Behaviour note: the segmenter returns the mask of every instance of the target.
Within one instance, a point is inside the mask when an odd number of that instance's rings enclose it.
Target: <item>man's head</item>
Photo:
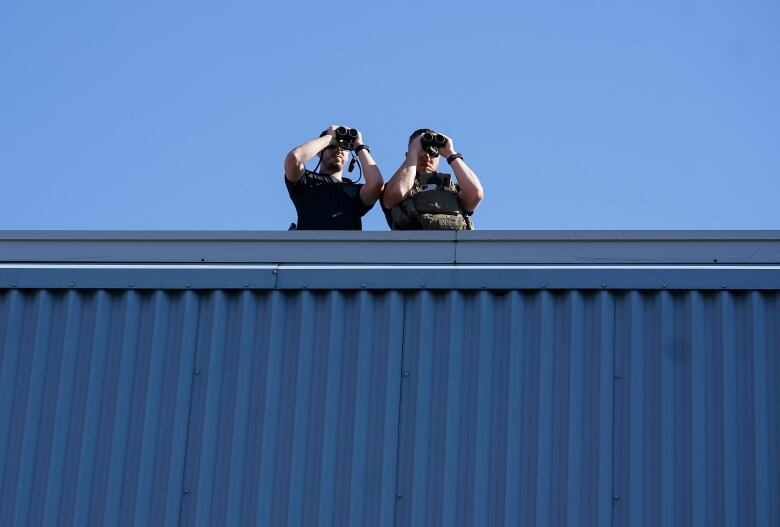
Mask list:
[[[319,154],[321,161],[321,168],[320,172],[326,174],[334,174],[342,171],[347,163],[348,151],[342,149],[335,145],[329,145],[319,152]],[[320,135],[321,138],[327,135],[327,131],[323,131]]]
[[[439,162],[439,155],[432,156],[423,150],[422,149],[417,157],[416,169],[418,173],[424,173],[435,172],[438,170]],[[427,128],[423,128],[414,131],[409,138],[409,147],[411,147],[413,141],[417,141],[420,136],[425,133],[430,133],[435,134],[436,132]]]

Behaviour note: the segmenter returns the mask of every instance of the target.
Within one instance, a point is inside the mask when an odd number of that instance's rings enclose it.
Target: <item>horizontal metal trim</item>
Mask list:
[[[484,241],[503,240],[564,241],[633,241],[637,240],[656,241],[686,241],[705,240],[724,241],[769,240],[780,241],[780,230],[487,230],[465,231],[267,231],[233,230],[191,231],[169,230],[0,230],[0,241],[223,241],[279,241],[296,242],[309,240],[326,241],[342,241],[407,240],[412,241],[441,240]]]
[[[717,289],[780,290],[780,267],[774,266],[729,267],[679,266],[515,266],[500,267],[482,266],[434,266],[418,268],[400,267],[381,269],[366,267],[351,267],[318,269],[302,266],[280,266],[277,276],[277,289],[358,289],[496,289],[500,290],[529,289],[676,289],[684,290]]]
[[[717,263],[780,264],[780,231],[586,231],[354,232],[322,231],[278,232],[228,231],[224,232],[134,231],[0,231],[0,262],[17,263],[191,263],[300,264],[652,264],[698,264]]]
[[[280,265],[275,268],[287,270],[403,270],[530,270],[613,270],[621,269],[642,270],[676,269],[697,270],[710,270],[714,269],[729,270],[780,270],[780,265],[678,265],[674,264],[668,265],[570,265],[566,264],[548,265],[464,265],[340,265],[318,266],[296,265]]]
[[[780,266],[632,266],[628,265],[560,266],[551,265],[541,266],[355,266],[161,265],[112,265],[0,264],[0,288],[55,289],[75,288],[98,289],[329,289],[499,289],[652,289],[685,290],[719,289],[780,290]]]
[[[78,264],[74,263],[64,264],[56,264],[58,263],[46,264],[21,263],[17,264],[0,264],[0,270],[7,269],[47,269],[60,270],[65,269],[134,270],[235,270],[243,269],[264,270],[276,269],[279,266],[273,265],[243,265],[239,264],[233,265],[201,264]]]

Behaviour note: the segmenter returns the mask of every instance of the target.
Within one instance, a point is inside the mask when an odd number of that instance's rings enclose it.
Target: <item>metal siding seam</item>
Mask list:
[[[242,311],[239,342],[239,350],[236,395],[233,423],[234,428],[230,453],[230,460],[225,525],[241,525],[241,498],[243,494],[247,453],[248,429],[250,418],[250,401],[251,395],[253,350],[256,333],[255,325],[257,318],[257,299],[252,291],[243,291],[241,295],[242,299]]]
[[[708,468],[706,460],[706,452],[709,447],[706,432],[706,408],[707,404],[706,375],[708,365],[707,352],[705,345],[705,330],[707,323],[703,302],[702,294],[697,291],[691,292],[692,308],[691,322],[692,326],[692,420],[692,435],[691,439],[693,468],[692,473],[692,520],[693,526],[705,527],[708,521],[707,512],[707,490],[706,483],[708,475]]]
[[[629,472],[630,500],[629,523],[632,527],[644,525],[644,505],[645,451],[644,400],[645,394],[644,380],[645,366],[643,359],[645,355],[644,340],[644,304],[640,292],[633,291],[629,294],[630,302],[630,329],[631,355],[630,362],[631,366],[630,379],[631,384],[629,409],[630,423],[630,443],[627,450],[629,454]]]
[[[691,295],[689,290],[672,294],[676,300],[675,322],[679,340],[677,347],[680,366],[675,375],[675,381],[681,398],[675,421],[676,468],[675,466],[678,493],[675,497],[675,513],[677,517],[677,522],[692,525],[692,512],[691,505],[693,501],[692,489],[693,481],[692,467],[693,454],[691,442],[693,418],[692,385],[693,367],[691,342],[694,327],[691,318]]]
[[[382,491],[380,499],[380,527],[389,527],[395,523],[395,494],[397,486],[398,462],[398,448],[400,409],[401,371],[403,343],[404,311],[404,302],[401,293],[393,291],[389,293],[389,305],[388,334],[390,338],[388,345],[385,411],[382,474]]]
[[[493,299],[488,291],[483,291],[478,294],[480,302],[479,335],[477,385],[477,401],[475,449],[475,470],[473,516],[474,525],[484,525],[489,523],[489,517],[490,455],[491,411],[493,381],[493,356],[496,351],[494,344],[494,325],[495,313]]]
[[[100,416],[103,399],[103,389],[106,371],[106,364],[111,315],[111,299],[108,293],[104,291],[98,291],[96,301],[96,314],[94,328],[94,333],[91,340],[92,354],[85,403],[84,428],[79,456],[79,467],[77,473],[76,489],[73,520],[73,525],[88,525],[91,509],[91,500],[94,481],[95,467],[100,424]]]
[[[165,354],[170,312],[170,303],[165,292],[159,290],[155,292],[154,305],[154,324],[152,329],[151,352],[145,396],[143,427],[141,446],[139,473],[137,483],[134,521],[143,524],[149,524],[151,520],[151,513],[152,491],[155,472],[157,445],[160,440],[159,434],[159,417],[161,408],[161,395],[165,371]]]
[[[754,460],[756,477],[755,486],[756,490],[755,503],[757,525],[770,525],[770,506],[771,500],[770,493],[770,475],[769,470],[770,464],[769,435],[767,421],[772,418],[767,403],[768,399],[767,376],[768,369],[767,362],[766,302],[766,300],[759,292],[753,291],[751,295],[752,312],[753,354],[754,409],[755,415],[754,423],[755,429]]]
[[[47,291],[39,291],[37,295],[37,309],[38,313],[30,378],[27,394],[27,405],[23,431],[21,438],[22,444],[14,510],[13,525],[25,525],[29,523],[29,518],[32,502],[33,484],[43,409],[43,395],[47,364],[46,356],[49,345],[52,323],[52,305],[51,294]]]
[[[398,442],[397,465],[398,469],[395,514],[395,526],[409,527],[411,520],[411,506],[414,489],[412,484],[413,478],[414,446],[415,406],[417,388],[411,374],[418,374],[420,327],[418,323],[420,316],[420,304],[422,296],[420,292],[404,292],[404,316],[402,358],[401,366],[402,370],[402,378],[400,392],[400,405],[398,431]]]
[[[724,475],[724,490],[725,524],[730,526],[739,525],[739,485],[738,478],[739,474],[738,429],[737,386],[737,359],[735,327],[736,321],[732,295],[724,291],[721,296],[723,318],[722,322],[723,340],[723,393]]]
[[[185,466],[189,448],[189,436],[195,354],[197,347],[197,336],[199,332],[200,308],[200,298],[193,291],[186,291],[184,296],[183,337],[180,348],[181,356],[177,378],[176,406],[174,411],[175,421],[172,428],[171,449],[171,465],[168,476],[167,494],[164,525],[171,526],[180,524],[184,504]]]
[[[718,526],[724,526],[725,511],[727,498],[725,494],[726,486],[724,478],[725,471],[724,446],[724,393],[723,380],[724,376],[723,347],[723,304],[722,293],[710,297],[705,305],[706,313],[712,323],[706,329],[706,338],[705,343],[711,351],[708,361],[708,369],[705,384],[708,401],[706,407],[707,411],[706,424],[706,433],[709,440],[709,447],[706,451],[706,458],[708,470],[706,482],[707,486],[706,493],[707,502],[714,513],[708,518],[708,523]]]
[[[66,483],[64,479],[65,461],[68,444],[68,433],[72,412],[79,337],[81,326],[82,307],[81,294],[75,291],[68,291],[67,296],[67,309],[62,351],[63,355],[58,390],[53,432],[52,446],[42,520],[45,525],[54,525],[59,522],[62,490]]]
[[[540,345],[539,382],[539,414],[537,435],[538,439],[538,461],[536,478],[537,492],[536,525],[549,525],[551,520],[552,494],[552,441],[554,433],[552,416],[554,404],[554,332],[555,300],[550,292],[544,290],[541,294],[540,322],[541,326]]]
[[[756,525],[756,490],[755,485],[756,479],[755,460],[755,404],[753,398],[753,365],[752,320],[749,296],[742,291],[736,297],[737,317],[737,362],[739,366],[737,373],[737,417],[739,424],[737,428],[738,462],[738,478],[740,493],[738,500],[738,507],[741,525]]]
[[[662,525],[662,491],[661,487],[663,444],[662,437],[663,425],[661,388],[662,376],[661,343],[661,299],[657,291],[653,291],[645,297],[645,331],[643,335],[644,345],[644,386],[643,399],[645,432],[647,436],[645,444],[643,473],[644,477],[644,521],[647,526]]]
[[[674,363],[674,341],[675,333],[673,313],[673,300],[669,291],[661,291],[661,344],[660,348],[661,378],[661,415],[660,419],[661,429],[661,459],[660,476],[661,518],[663,525],[674,525],[674,501],[677,494],[675,472],[675,446],[674,442],[675,426],[675,403],[679,403],[675,382],[675,370],[680,366]]]
[[[599,470],[598,509],[598,525],[602,527],[612,525],[614,517],[614,511],[612,495],[616,491],[614,477],[615,461],[613,448],[616,424],[615,400],[616,384],[615,376],[617,360],[616,355],[620,350],[616,350],[616,309],[614,295],[606,291],[599,292],[600,322],[600,334],[601,342],[600,349],[599,402],[599,441],[598,464]]]
[[[418,344],[418,372],[411,371],[417,388],[417,396],[413,402],[416,406],[414,439],[413,448],[413,472],[410,492],[411,508],[411,526],[423,526],[428,524],[427,513],[428,466],[431,432],[431,419],[432,393],[431,388],[433,373],[433,355],[435,342],[433,329],[433,325],[424,323],[419,320],[415,322],[419,327],[420,333]],[[420,295],[421,306],[420,313],[434,313],[432,294],[428,291],[423,291]]]
[[[442,525],[449,526],[456,525],[458,520],[456,510],[457,503],[458,467],[458,462],[461,457],[460,439],[459,435],[460,419],[463,413],[461,400],[463,371],[463,324],[450,325],[450,343],[447,378],[446,421],[445,444],[443,475]],[[458,291],[450,291],[448,295],[450,303],[450,312],[447,320],[456,321],[463,317],[464,310],[462,293]]]
[[[118,376],[117,399],[115,403],[115,415],[114,426],[111,443],[104,514],[103,522],[107,525],[116,525],[120,523],[120,510],[124,478],[132,403],[132,394],[135,382],[135,372],[138,335],[140,316],[140,303],[137,292],[130,291],[125,294],[126,304],[125,318],[122,328],[123,334],[121,355]]]
[[[371,396],[370,371],[372,364],[371,350],[372,337],[375,333],[374,326],[374,314],[375,306],[370,295],[367,291],[361,291],[359,295],[360,303],[360,312],[358,334],[357,378],[356,383],[352,455],[351,459],[352,463],[350,480],[349,509],[349,524],[357,526],[367,524],[364,517],[365,507],[364,507],[368,459],[366,454],[367,448],[369,417]]]
[[[537,502],[537,472],[539,453],[538,437],[539,409],[540,397],[539,393],[540,381],[539,369],[541,362],[540,343],[541,323],[541,294],[535,291],[526,295],[525,324],[523,367],[521,380],[522,390],[520,413],[520,445],[521,450],[520,463],[521,476],[520,480],[521,520],[520,525],[534,525],[536,520]]]
[[[394,525],[408,527],[410,523],[412,486],[411,468],[413,460],[410,452],[413,452],[413,427],[414,423],[409,416],[414,414],[413,407],[414,400],[412,396],[415,390],[409,377],[410,364],[417,365],[414,361],[418,359],[418,347],[414,339],[419,337],[418,327],[414,323],[419,317],[419,305],[420,293],[402,291],[404,310],[402,333],[401,362],[401,380],[399,384],[399,406],[397,430],[396,474],[396,488],[394,510]]]
[[[780,404],[780,363],[780,294],[774,293],[767,300],[767,333],[768,338],[767,375],[771,381],[768,386],[768,405],[773,411],[769,412],[769,449],[767,462],[772,468],[769,473],[770,478],[769,485],[771,499],[769,504],[770,508],[770,518],[774,520],[774,524],[780,524],[780,500],[774,498],[780,491],[780,439],[780,417],[775,410]]]
[[[8,320],[3,351],[2,371],[0,375],[0,507],[4,501],[1,497],[6,495],[8,491],[6,488],[9,478],[6,472],[6,466],[8,461],[12,413],[17,406],[14,402],[14,396],[18,375],[18,366],[21,352],[22,328],[25,308],[24,295],[18,291],[9,292]],[[0,510],[0,519],[6,516]]]
[[[504,524],[512,526],[519,525],[520,521],[521,491],[522,455],[521,448],[523,431],[521,427],[523,402],[522,397],[522,386],[524,350],[522,344],[525,333],[524,321],[525,317],[525,298],[523,294],[515,290],[510,292],[510,314],[511,320],[509,332],[509,366],[508,381],[509,385],[507,419],[507,459],[505,476],[506,480],[506,492]],[[444,525],[453,525],[445,522]]]
[[[256,525],[271,525],[271,521],[274,480],[276,468],[275,458],[276,446],[278,441],[281,391],[281,372],[284,353],[285,309],[287,301],[283,294],[276,290],[272,294],[271,316],[269,354],[264,402],[264,417],[262,437],[262,448],[260,474],[260,482],[258,486]]]
[[[320,525],[334,525],[335,495],[336,458],[340,413],[338,408],[342,383],[343,358],[344,348],[344,294],[340,291],[334,291],[330,294],[331,310],[329,325],[330,331],[327,350],[328,356],[322,442],[323,448],[320,476],[320,492],[318,510],[318,517]]]
[[[214,523],[211,517],[214,498],[214,483],[216,478],[217,462],[217,451],[220,437],[219,422],[223,383],[227,326],[228,305],[225,292],[218,289],[214,294],[214,305],[211,324],[211,339],[209,343],[209,360],[207,368],[205,404],[202,427],[203,431],[201,447],[198,480],[195,494],[196,498],[195,525],[209,526]]]
[[[302,291],[300,295],[302,305],[299,328],[298,356],[295,393],[295,401],[292,436],[292,455],[290,466],[289,492],[286,519],[286,525],[298,526],[302,524],[307,460],[307,443],[309,439],[309,418],[311,398],[312,370],[312,365],[314,354],[314,323],[317,319],[314,307],[316,299],[310,291]]]
[[[583,301],[582,294],[578,291],[573,291],[570,295],[571,300],[570,317],[570,355],[569,386],[569,421],[567,473],[566,525],[577,525],[583,520],[582,509],[583,482],[583,461],[585,454],[583,450],[584,439],[585,389],[584,377],[585,373],[584,348],[585,335]]]

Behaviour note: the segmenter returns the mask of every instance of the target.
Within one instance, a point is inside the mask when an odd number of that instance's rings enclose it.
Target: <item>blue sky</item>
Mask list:
[[[257,2],[4,2],[0,7],[0,174],[3,188],[0,229],[285,229],[296,216],[283,182],[283,158],[291,148],[314,137],[332,122],[361,129],[387,181],[402,161],[409,132],[423,126],[446,132],[484,183],[486,197],[474,216],[479,229],[780,229],[780,5],[776,2],[473,2],[469,4],[427,2],[263,4]],[[364,218],[364,230],[388,229],[378,206]]]

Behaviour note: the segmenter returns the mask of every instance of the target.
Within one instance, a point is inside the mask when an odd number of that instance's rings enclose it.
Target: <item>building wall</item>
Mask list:
[[[780,524],[780,389],[780,294],[777,290],[501,289],[468,290],[424,289],[79,289],[0,289],[0,525],[776,525]]]

